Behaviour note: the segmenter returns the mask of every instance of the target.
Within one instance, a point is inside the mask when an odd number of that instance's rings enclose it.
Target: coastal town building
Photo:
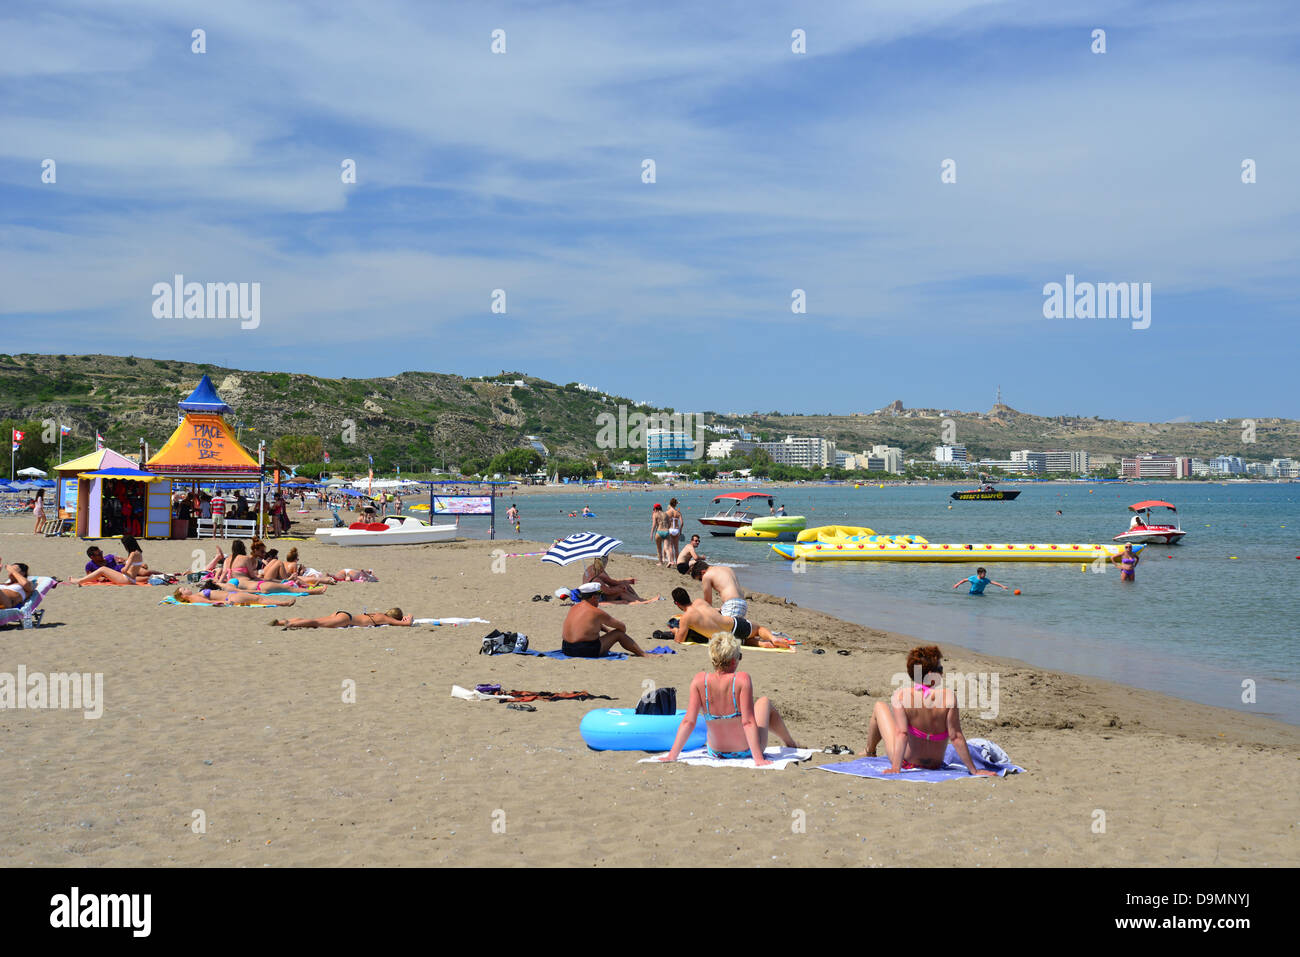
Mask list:
[[[1190,476],[1190,458],[1182,458],[1165,454],[1146,453],[1133,457],[1126,457],[1121,460],[1120,476],[1126,478],[1177,478]]]
[[[934,459],[935,463],[958,464],[967,464],[967,448],[963,445],[941,445],[934,448]]]
[[[758,449],[768,454],[774,463],[804,468],[826,468],[835,464],[835,443],[818,437],[799,437],[788,435],[781,442],[761,442],[756,445]]]
[[[711,460],[723,460],[733,455],[744,454],[754,451],[756,447],[756,442],[737,438],[729,438],[712,441],[707,448],[707,458]]]
[[[1242,458],[1238,456],[1220,455],[1210,460],[1208,464],[1211,472],[1222,474],[1244,474],[1246,470],[1245,464]]]
[[[683,465],[696,461],[695,438],[691,432],[665,429],[647,429],[645,433],[647,466],[651,469]]]

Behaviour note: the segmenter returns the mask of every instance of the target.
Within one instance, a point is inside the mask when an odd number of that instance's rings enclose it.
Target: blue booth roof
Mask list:
[[[189,397],[178,404],[179,408],[185,412],[213,413],[222,415],[229,414],[232,410],[217,394],[209,376],[205,373],[196,387]]]

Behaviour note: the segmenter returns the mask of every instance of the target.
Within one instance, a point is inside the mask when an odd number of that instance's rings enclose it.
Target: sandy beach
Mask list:
[[[558,647],[563,607],[531,598],[580,581],[581,566],[561,568],[516,553],[542,551],[545,544],[514,541],[345,549],[309,541],[292,542],[316,568],[373,567],[379,583],[334,585],[325,596],[299,599],[292,614],[401,608],[417,617],[480,616],[491,625],[285,632],[268,626],[275,609],[159,606],[168,587],[58,587],[46,600],[43,627],[1,632],[0,672],[102,672],[105,710],[93,721],[74,711],[7,710],[1,714],[0,858],[6,866],[128,866],[713,865],[1294,866],[1300,862],[1295,796],[1300,790],[1300,729],[1274,721],[972,653],[942,641],[948,671],[996,673],[1001,693],[996,717],[963,712],[966,734],[991,738],[1029,773],[932,785],[868,780],[817,771],[815,765],[847,759],[824,754],[782,772],[639,764],[640,753],[590,751],[578,736],[578,719],[592,707],[633,707],[647,679],[685,691],[693,674],[709,665],[704,648],[624,662],[479,656],[481,637],[493,628],[526,633],[539,651]],[[772,596],[751,594],[751,619],[806,642],[797,654],[747,653],[742,666],[781,710],[801,746],[863,745],[872,702],[886,695],[914,638],[850,624]],[[661,602],[608,608],[646,648],[675,610],[667,596],[683,577],[616,554],[610,570]],[[31,536],[29,518],[0,518],[0,557],[64,579],[80,572],[87,542]],[[613,701],[536,702],[536,713],[451,698],[450,688],[488,682],[512,689],[591,692]],[[148,541],[144,556],[153,568],[183,572],[211,542]],[[355,682],[355,704],[343,701],[346,682]]]

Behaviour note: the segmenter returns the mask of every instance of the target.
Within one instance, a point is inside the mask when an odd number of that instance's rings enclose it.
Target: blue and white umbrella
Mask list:
[[[575,533],[566,537],[552,546],[543,557],[542,561],[564,566],[573,562],[605,557],[614,549],[623,544],[620,540],[594,533]]]

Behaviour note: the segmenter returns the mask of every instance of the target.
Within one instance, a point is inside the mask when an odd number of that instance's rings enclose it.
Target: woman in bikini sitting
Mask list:
[[[7,571],[8,582],[0,585],[0,609],[16,608],[24,604],[35,590],[35,585],[28,579],[28,566],[23,563],[16,563],[5,566],[0,559],[0,569]]]
[[[293,606],[296,598],[271,596],[240,590],[223,590],[219,587],[198,589],[190,586],[179,586],[172,596],[177,602],[189,604],[222,605],[262,605]]]
[[[637,579],[614,579],[607,574],[607,558],[593,558],[591,565],[584,570],[583,583],[596,582],[601,584],[603,597],[608,601],[621,602],[641,601],[640,595],[631,587]]]
[[[122,535],[121,544],[127,556],[123,564],[122,571],[126,576],[138,578],[143,577],[147,579],[151,574],[149,567],[143,562],[142,550],[136,539],[130,535]]]
[[[280,626],[286,629],[316,628],[374,627],[383,625],[402,626],[412,626],[412,617],[404,614],[400,608],[394,607],[383,613],[371,613],[355,614],[344,611],[338,611],[334,614],[317,618],[304,618],[277,620],[268,623],[274,626]]]
[[[935,770],[943,767],[947,743],[951,743],[970,774],[982,776],[995,776],[993,771],[976,770],[962,731],[956,697],[951,689],[935,687],[943,680],[942,653],[937,646],[914,647],[907,656],[907,673],[913,677],[914,684],[896,689],[888,704],[879,700],[874,706],[864,756],[874,756],[878,745],[883,741],[893,766],[885,773],[898,773],[903,770]]]
[[[736,670],[742,658],[742,643],[728,632],[719,631],[712,636],[708,646],[713,672],[700,672],[692,680],[689,703],[670,753],[659,757],[660,761],[675,761],[695,728],[697,717],[702,717],[707,723],[708,755],[713,758],[736,759],[753,758],[757,767],[771,764],[763,755],[771,731],[789,748],[797,747],[779,712],[766,696],[754,702],[752,683],[749,674]]]

